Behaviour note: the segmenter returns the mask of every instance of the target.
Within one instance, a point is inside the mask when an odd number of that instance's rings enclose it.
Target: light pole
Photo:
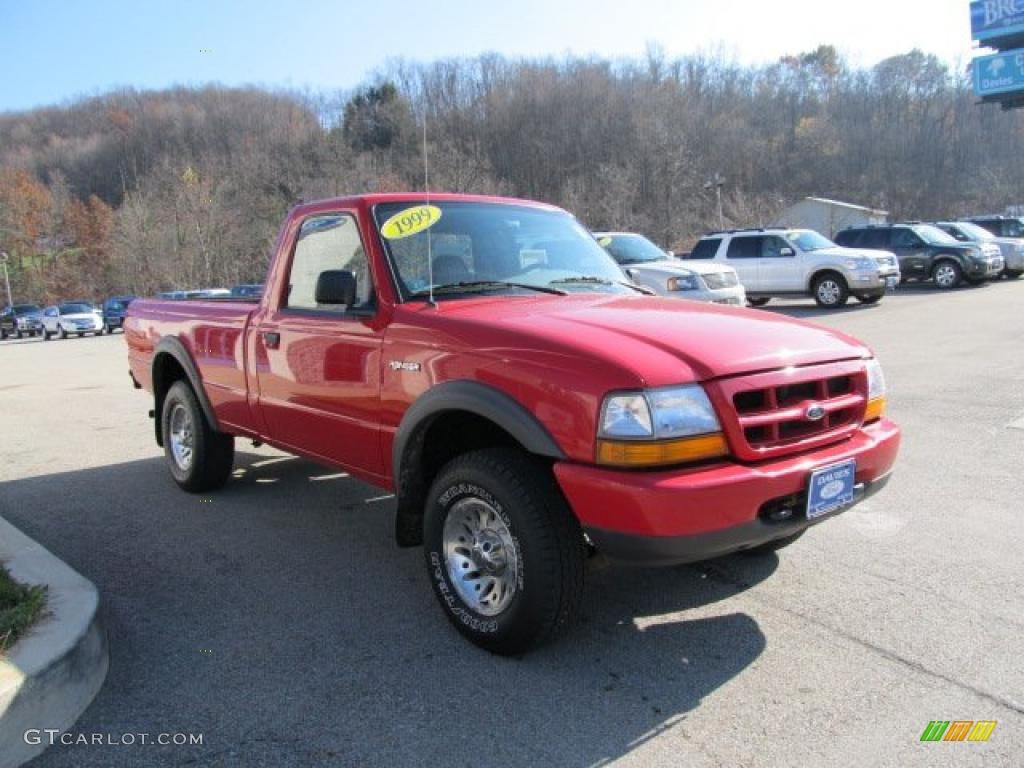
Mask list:
[[[4,278],[6,289],[8,306],[13,306],[13,301],[11,291],[7,264],[9,260],[8,252],[4,251],[0,253],[0,263],[3,266]]]
[[[707,190],[714,187],[716,191],[717,208],[719,223],[719,229],[724,231],[724,220],[722,202],[722,196],[721,189],[725,182],[725,178],[716,172],[711,179],[705,182],[703,189]]]

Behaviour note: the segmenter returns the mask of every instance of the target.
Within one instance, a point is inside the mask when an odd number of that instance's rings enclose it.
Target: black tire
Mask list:
[[[812,294],[819,307],[829,309],[843,307],[849,299],[849,289],[845,279],[839,274],[835,272],[825,272],[816,276],[812,284]]]
[[[40,333],[41,336],[43,341],[49,341],[50,339],[50,335],[44,328]]]
[[[743,554],[755,556],[762,555],[777,551],[786,547],[793,543],[803,536],[807,529],[803,529],[798,532],[789,536],[782,538],[773,540],[757,546],[742,551]]]
[[[858,296],[856,297],[859,302],[866,305],[873,305],[878,303],[884,297],[881,295],[871,295],[869,296]]]
[[[586,553],[582,531],[556,484],[550,468],[536,458],[513,448],[494,448],[467,453],[452,460],[438,474],[428,494],[424,523],[424,554],[433,589],[448,619],[471,642],[498,655],[517,655],[553,639],[573,622],[582,597]],[[474,580],[476,593],[499,598],[496,605],[475,606],[458,594],[460,589],[469,592]],[[477,519],[490,519],[492,529],[478,529],[475,534],[458,516],[472,515],[474,509],[483,510]],[[505,557],[505,567],[488,572],[486,555]],[[462,586],[457,588],[448,570],[456,570],[460,559],[468,578],[460,579]],[[519,566],[513,574],[506,571],[510,550]],[[445,522],[458,540],[450,538],[450,552],[445,549]],[[510,580],[514,591],[509,594],[509,587],[491,587],[502,578]],[[488,530],[491,539],[500,545],[488,550]],[[460,546],[462,530],[470,540]],[[504,537],[494,533],[504,527]]]
[[[6,340],[7,336],[8,335],[6,330],[1,328],[0,329],[0,340]]]
[[[68,334],[67,333],[67,332],[63,326],[58,326],[59,330],[58,334],[60,339],[62,340],[67,339]]]
[[[758,298],[748,298],[747,300],[749,304],[753,307],[761,307],[766,305],[770,302],[771,298],[769,297],[762,297]]]
[[[1009,279],[1017,279],[1024,275],[1024,270],[1019,270],[1005,269],[1004,272],[1005,276]]]
[[[931,276],[937,287],[944,290],[949,290],[958,286],[963,281],[963,273],[961,267],[956,262],[949,259],[943,259],[934,265],[932,271]]]
[[[80,333],[77,333],[78,338],[83,338],[85,334],[82,332],[78,332]]]
[[[165,398],[161,415],[161,423],[165,455],[171,475],[181,488],[190,492],[202,492],[216,489],[224,485],[232,471],[234,455],[234,440],[231,435],[214,431],[207,421],[193,391],[187,382],[179,380],[172,385]],[[187,464],[175,457],[171,425],[172,413],[179,408],[183,409],[183,418],[187,419],[191,437],[190,458]]]
[[[15,335],[16,339],[21,340],[23,337],[23,333],[20,329],[15,331]]]

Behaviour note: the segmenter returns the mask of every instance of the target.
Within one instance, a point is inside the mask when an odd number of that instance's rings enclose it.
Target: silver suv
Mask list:
[[[831,308],[843,306],[851,295],[867,305],[877,303],[889,288],[894,288],[900,281],[900,269],[895,254],[884,251],[843,248],[813,230],[801,229],[772,228],[736,230],[710,233],[701,239],[690,255],[689,259],[708,259],[734,267],[752,305],[761,307],[773,297],[812,296],[820,307]]]

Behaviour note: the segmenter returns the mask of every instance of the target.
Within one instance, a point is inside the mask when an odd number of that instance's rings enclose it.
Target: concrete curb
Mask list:
[[[44,584],[48,586],[47,616],[11,649],[0,663],[0,768],[17,768],[43,751],[49,742],[44,732],[38,745],[26,744],[24,734],[28,729],[57,729],[64,731],[71,727],[100,690],[108,669],[109,659],[106,638],[98,622],[98,593],[94,585],[40,545],[0,517],[0,557],[15,580],[27,584]]]

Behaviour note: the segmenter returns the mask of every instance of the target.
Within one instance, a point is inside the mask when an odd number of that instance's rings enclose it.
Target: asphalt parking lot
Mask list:
[[[392,503],[383,492],[310,463],[239,443],[234,482],[208,498],[183,494],[171,481],[153,437],[147,396],[130,388],[123,337],[0,342],[0,513],[93,581],[100,590],[112,659],[105,687],[74,728],[74,733],[202,733],[202,746],[57,746],[32,766],[200,765],[204,766],[397,765],[480,766],[1019,765],[1024,743],[1024,518],[1019,476],[1024,465],[1024,280],[944,293],[926,287],[901,290],[876,306],[821,312],[808,302],[771,303],[766,310],[804,317],[858,336],[874,346],[889,379],[890,413],[906,431],[895,478],[881,495],[812,531],[778,556],[736,557],[666,570],[595,568],[589,573],[581,623],[558,643],[518,660],[493,657],[461,640],[435,605],[418,550],[397,550],[392,542]],[[986,743],[920,743],[925,726],[933,720],[998,720]]]

